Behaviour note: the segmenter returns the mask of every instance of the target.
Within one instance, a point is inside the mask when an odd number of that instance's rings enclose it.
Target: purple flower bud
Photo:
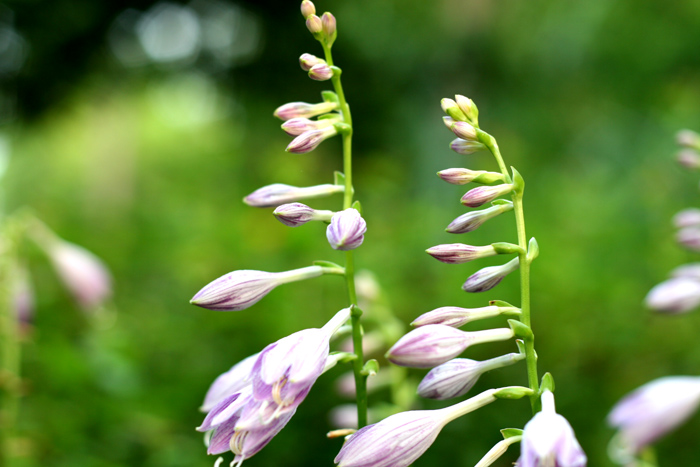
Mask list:
[[[700,378],[687,376],[671,376],[657,379],[645,384],[627,395],[614,406],[608,417],[608,423],[613,427],[618,429],[621,443],[632,456],[649,444],[655,441],[681,424],[691,416],[697,409],[700,402]]]
[[[206,393],[204,401],[200,410],[206,412],[210,411],[223,400],[233,395],[241,392],[245,387],[250,385],[250,374],[254,364],[260,354],[258,353],[246,358],[233,366],[231,369],[217,377]]]
[[[469,207],[478,207],[499,197],[509,193],[514,189],[514,184],[499,184],[501,185],[489,186],[481,186],[468,191],[461,199],[461,203]]]
[[[327,184],[308,187],[298,187],[282,184],[273,184],[261,188],[246,196],[243,201],[250,206],[257,207],[276,207],[284,204],[306,199],[311,199],[328,196],[335,193],[340,193],[344,191],[344,185],[337,185]]]
[[[467,121],[468,119],[467,117],[454,100],[447,98],[442,98],[441,101],[441,106],[443,111],[456,121]]]
[[[472,100],[462,95],[456,95],[455,98],[456,103],[472,124],[478,124],[478,110],[476,106]]]
[[[566,419],[555,412],[554,399],[553,394],[546,389],[542,395],[542,411],[537,413],[524,427],[521,443],[521,455],[518,463],[518,467],[546,467],[550,466],[573,467],[585,467],[587,463],[587,458],[576,438],[572,428]]]
[[[293,153],[306,153],[315,149],[320,143],[329,138],[336,135],[337,131],[334,126],[328,126],[321,129],[308,131],[294,138],[291,143],[287,146],[286,151]]]
[[[443,263],[452,264],[456,264],[465,263],[477,259],[496,255],[497,253],[493,246],[474,246],[457,243],[452,244],[445,244],[435,246],[426,250],[427,253]]]
[[[496,182],[502,182],[504,178],[502,174],[494,172],[480,171],[475,171],[463,168],[450,168],[438,172],[437,175],[443,180],[449,183],[457,185],[464,185],[473,181],[479,183],[483,183],[488,184]]]
[[[324,118],[317,120],[310,120],[306,118],[295,118],[285,121],[281,126],[286,133],[293,136],[298,136],[309,131],[322,129],[333,125],[341,119],[337,116],[332,118]]]
[[[512,203],[508,202],[495,205],[483,210],[469,212],[460,216],[451,222],[446,229],[447,232],[457,234],[470,232],[481,226],[484,222],[497,216],[502,213],[513,209]]]
[[[420,316],[411,323],[412,326],[417,327],[424,326],[430,324],[439,324],[454,327],[460,327],[469,322],[492,317],[498,316],[503,313],[518,314],[519,309],[512,307],[506,307],[490,306],[471,309],[447,306],[435,309]]]
[[[335,459],[339,467],[405,467],[410,465],[426,451],[437,437],[444,425],[465,414],[473,411],[494,401],[493,390],[489,390],[465,401],[443,409],[402,412],[391,416],[378,423],[364,427],[350,436]]]
[[[670,272],[671,277],[681,278],[682,277],[690,279],[694,279],[700,282],[700,263],[691,263],[679,266]]]
[[[505,276],[519,268],[519,258],[514,258],[514,259],[502,265],[483,268],[475,273],[467,279],[462,288],[465,292],[475,293],[487,291],[498,285]]]
[[[309,0],[303,0],[301,4],[301,11],[302,15],[305,19],[312,15],[316,14],[316,10],[314,4]]]
[[[458,121],[453,123],[450,127],[450,129],[455,135],[464,140],[471,141],[478,141],[476,128],[472,125],[470,123]]]
[[[455,122],[455,120],[451,117],[447,116],[443,116],[443,122],[448,129],[451,129],[451,127]]]
[[[676,140],[679,145],[683,147],[690,148],[695,148],[700,149],[700,135],[692,130],[685,129],[678,132],[676,136]]]
[[[190,303],[207,309],[219,311],[237,311],[245,309],[256,303],[276,287],[281,284],[298,281],[322,275],[324,270],[319,266],[311,266],[304,268],[276,273],[251,270],[237,270],[218,278],[200,290],[192,299]]]
[[[300,65],[303,70],[308,72],[314,66],[318,64],[326,64],[325,60],[308,53],[305,53],[300,56],[299,61]]]
[[[310,221],[316,220],[329,221],[333,215],[333,211],[323,210],[315,210],[301,203],[290,203],[279,206],[273,211],[273,215],[282,223],[291,227],[296,227],[304,224]]]
[[[311,79],[318,81],[323,81],[328,80],[332,78],[334,73],[332,69],[325,63],[320,63],[315,65],[310,69],[308,74]]]
[[[329,12],[324,12],[321,18],[323,32],[326,37],[332,40],[334,39],[337,33],[337,29],[336,20],[334,16]]]
[[[274,115],[276,117],[286,121],[293,118],[308,118],[327,113],[337,109],[339,105],[335,102],[324,102],[315,104],[311,104],[303,102],[292,102],[281,106],[275,110]]]
[[[694,226],[683,228],[677,231],[676,236],[676,241],[682,246],[690,250],[695,251],[700,251],[700,228]]]
[[[321,33],[323,28],[322,27],[322,22],[320,18],[314,14],[312,14],[306,18],[306,24],[307,28],[311,33],[315,35]]]
[[[696,150],[692,149],[683,149],[677,153],[676,158],[677,162],[682,166],[688,169],[695,170],[700,168],[700,155]]]
[[[470,346],[476,344],[510,339],[514,335],[512,329],[494,329],[471,332],[464,332],[449,326],[435,324],[423,326],[410,331],[396,342],[387,353],[387,359],[397,365],[418,368],[431,368],[446,362],[457,356]]]
[[[82,308],[86,310],[93,309],[103,304],[111,295],[111,275],[100,259],[92,253],[80,246],[60,240],[56,240],[47,244],[46,251],[60,279]]]
[[[656,311],[670,313],[681,313],[690,311],[700,306],[700,280],[688,277],[675,277],[658,284],[651,289],[645,298],[645,302],[648,307]]]
[[[485,145],[477,141],[471,141],[459,138],[457,138],[450,143],[450,148],[454,151],[460,154],[465,155],[469,155],[474,153],[480,150],[485,149]]]
[[[364,235],[367,229],[365,221],[357,210],[353,208],[349,208],[342,211],[335,213],[332,217],[326,233],[328,241],[333,249],[346,251],[354,249],[360,246],[364,239]]]
[[[678,212],[673,218],[673,225],[678,228],[681,228],[695,226],[700,226],[700,209],[694,208],[688,208]]]

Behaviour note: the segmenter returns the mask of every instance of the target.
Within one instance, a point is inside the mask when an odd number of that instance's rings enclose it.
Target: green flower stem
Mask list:
[[[355,382],[358,426],[359,429],[367,425],[367,408],[368,404],[366,384],[367,376],[362,374],[364,359],[362,345],[362,333],[361,318],[362,312],[357,306],[357,300],[355,288],[354,263],[353,251],[346,251],[345,275],[349,298],[353,310],[351,315],[353,350],[357,357],[353,362],[353,369]],[[345,97],[340,78],[340,72],[336,71],[331,79],[335,91],[338,97],[340,110],[343,118],[343,122],[349,126],[350,130],[342,134],[343,160],[343,168],[345,183],[343,209],[349,209],[353,203],[354,190],[352,182],[352,120],[349,106]],[[325,43],[321,42],[327,64],[332,67],[333,61],[331,50]]]
[[[530,263],[527,258],[527,250],[528,246],[525,225],[523,202],[523,192],[513,194],[512,198],[516,222],[518,244],[523,250],[519,253],[520,265],[521,314],[520,321],[531,329],[530,286]],[[537,359],[534,347],[534,338],[525,339],[525,349],[528,384],[533,393],[530,398],[533,415],[541,410],[541,403],[539,397],[539,381],[537,367]],[[511,183],[511,178],[507,171],[506,167],[495,139],[490,135],[486,135],[485,144],[495,158],[507,182]]]

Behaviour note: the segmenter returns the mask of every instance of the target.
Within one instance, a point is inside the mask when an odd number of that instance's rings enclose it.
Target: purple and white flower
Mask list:
[[[480,183],[493,183],[499,181],[503,182],[503,175],[495,172],[482,171],[476,171],[464,168],[450,168],[438,172],[437,175],[443,180],[449,183],[457,185],[464,185],[473,181]]]
[[[458,121],[452,123],[449,127],[452,132],[459,138],[467,141],[471,141],[478,142],[477,131],[474,126],[467,122]]]
[[[521,443],[521,455],[518,461],[518,467],[585,467],[587,463],[587,458],[576,438],[573,430],[567,420],[562,416],[556,413],[553,394],[546,389],[542,395],[542,411],[538,412],[524,427]]]
[[[305,53],[300,56],[299,61],[300,65],[303,70],[308,72],[312,67],[318,64],[326,64],[326,61],[309,53]]]
[[[515,307],[506,307],[490,306],[470,309],[458,307],[449,306],[435,309],[420,316],[410,324],[415,327],[424,326],[430,324],[439,324],[454,327],[460,327],[469,322],[492,317],[498,316],[504,313],[519,315],[519,309]]]
[[[514,206],[509,201],[501,204],[497,204],[486,209],[466,213],[460,216],[451,222],[446,229],[447,232],[457,234],[470,232],[481,226],[484,222],[497,216],[502,213],[512,210]]]
[[[651,289],[645,298],[645,302],[648,307],[656,311],[670,313],[681,313],[690,311],[700,306],[700,280],[692,277],[681,276],[679,277],[674,277],[658,284]]]
[[[505,276],[518,269],[519,265],[519,258],[516,257],[507,263],[499,266],[493,266],[484,268],[478,271],[468,278],[461,288],[466,292],[475,293],[487,291],[498,285]]]
[[[455,138],[450,144],[450,148],[454,151],[459,154],[465,155],[469,155],[481,150],[485,149],[485,145],[477,141],[471,140],[467,140],[459,138]]]
[[[357,210],[353,208],[349,208],[336,213],[332,216],[330,224],[327,229],[326,233],[328,241],[333,249],[346,251],[354,249],[360,246],[364,240],[364,235],[367,229],[365,221]]]
[[[280,127],[288,134],[292,136],[298,136],[309,131],[322,129],[331,126],[340,121],[340,117],[336,114],[332,114],[327,118],[323,118],[315,120],[311,120],[306,118],[295,118],[285,121]]]
[[[203,403],[200,409],[204,412],[210,412],[215,406],[228,397],[239,393],[251,383],[250,376],[254,365],[260,353],[256,353],[235,364],[231,369],[217,377],[208,390]]]
[[[458,243],[452,244],[443,244],[432,247],[426,250],[427,253],[436,259],[444,263],[451,264],[459,264],[468,262],[477,259],[496,255],[498,254],[493,246],[489,245],[485,246],[475,246]]]
[[[315,104],[311,104],[303,102],[292,102],[281,106],[274,111],[274,116],[283,120],[288,120],[294,118],[308,118],[334,111],[338,108],[338,104],[335,102],[324,102]],[[320,23],[320,18],[313,16],[311,17],[314,18]]]
[[[469,207],[478,207],[499,197],[512,192],[514,188],[514,184],[499,184],[501,185],[489,186],[482,186],[474,188],[466,193],[461,199],[461,203]]]
[[[311,221],[330,221],[330,220],[334,213],[328,210],[316,210],[308,206],[301,203],[289,203],[277,207],[273,212],[273,215],[282,223],[291,227],[297,227]]]
[[[276,207],[285,204],[307,199],[313,199],[328,196],[336,193],[340,193],[344,192],[344,185],[325,184],[307,187],[297,187],[284,184],[272,184],[261,188],[246,196],[243,201],[250,206],[257,207]]]
[[[338,133],[335,127],[331,125],[320,129],[306,131],[292,140],[287,147],[285,151],[299,154],[309,152],[315,149],[323,141],[334,136]]]

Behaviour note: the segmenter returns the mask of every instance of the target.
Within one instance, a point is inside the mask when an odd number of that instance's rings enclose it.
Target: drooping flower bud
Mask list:
[[[314,14],[312,14],[306,18],[306,25],[308,30],[315,36],[321,33],[323,28],[322,27],[322,22],[320,18]]]
[[[468,212],[460,216],[451,222],[446,229],[447,232],[457,234],[470,232],[481,226],[484,222],[497,216],[502,213],[509,211],[513,209],[513,203],[504,200],[503,203],[496,204],[484,210]]]
[[[477,207],[494,200],[499,197],[509,193],[514,189],[514,184],[499,184],[501,185],[489,186],[482,186],[474,188],[466,193],[461,199],[461,203],[469,207]]]
[[[243,201],[250,206],[257,207],[276,207],[284,204],[306,199],[313,199],[327,196],[344,191],[344,185],[338,185],[326,184],[308,187],[298,187],[282,184],[273,184],[261,188],[246,196]]]
[[[497,255],[497,253],[493,246],[489,245],[485,246],[474,246],[458,243],[446,244],[435,246],[426,250],[427,253],[436,259],[444,263],[451,264],[459,264],[468,262],[477,259]]]
[[[302,15],[305,19],[312,15],[316,13],[315,5],[309,0],[303,0],[301,3],[301,11]]]
[[[676,158],[677,162],[682,166],[688,169],[695,170],[700,168],[700,154],[696,150],[692,149],[683,149],[677,153]]]
[[[207,309],[219,311],[237,311],[245,309],[256,303],[276,287],[283,284],[320,276],[323,274],[323,268],[319,266],[311,266],[305,268],[275,273],[251,270],[237,270],[218,278],[200,290],[192,299],[190,303]]]
[[[323,102],[315,104],[311,104],[303,102],[291,102],[283,105],[276,109],[273,115],[282,120],[288,120],[294,118],[308,118],[334,111],[338,108],[338,102]]]
[[[439,324],[454,327],[456,328],[473,321],[494,317],[503,314],[510,314],[515,315],[519,314],[520,309],[513,307],[508,307],[490,306],[470,309],[457,307],[448,306],[435,309],[420,316],[410,324],[415,327],[424,326],[430,324]]]
[[[458,121],[453,123],[450,127],[450,129],[455,135],[464,140],[471,141],[478,141],[476,128],[468,122],[462,122]]]
[[[441,101],[441,106],[444,112],[455,121],[467,121],[468,119],[467,117],[454,100],[447,98],[442,98]]]
[[[328,221],[332,218],[333,212],[328,210],[315,210],[301,203],[290,203],[279,206],[273,211],[273,215],[282,223],[291,227],[296,227],[313,220]]]
[[[700,228],[694,226],[683,228],[677,231],[676,236],[676,241],[682,246],[690,250],[695,251],[700,251]]]
[[[550,466],[573,467],[585,467],[587,463],[587,458],[576,438],[571,426],[565,418],[556,413],[553,394],[546,389],[542,395],[542,411],[537,413],[524,427],[521,443],[521,455],[518,463],[518,467],[546,467]]]
[[[318,64],[326,64],[326,61],[309,53],[305,53],[300,56],[299,61],[300,65],[303,70],[308,72],[314,66]]]
[[[456,95],[455,100],[457,104],[462,111],[466,116],[468,121],[474,125],[478,125],[478,109],[472,100],[462,95]]]
[[[308,74],[310,78],[316,81],[324,81],[328,80],[332,78],[334,73],[332,69],[325,63],[320,63],[315,65],[310,69]]]
[[[465,155],[469,155],[480,150],[485,149],[485,145],[477,141],[472,141],[466,140],[459,138],[457,138],[450,143],[451,149],[459,154]]]
[[[475,293],[487,291],[498,285],[505,276],[518,269],[519,265],[519,258],[517,257],[512,260],[502,265],[483,268],[475,273],[467,279],[462,288],[465,292]]]
[[[678,132],[676,136],[677,144],[683,147],[687,148],[691,148],[700,149],[700,135],[692,130],[685,129]]]
[[[292,140],[286,149],[287,152],[300,154],[309,152],[315,149],[323,141],[337,134],[337,129],[333,126],[325,126],[327,127],[316,130],[311,130],[301,134]]]
[[[364,235],[367,229],[365,221],[357,210],[353,208],[349,208],[336,213],[332,216],[330,225],[328,227],[326,232],[328,241],[333,249],[346,251],[354,249],[360,246],[364,239]]]
[[[672,278],[654,286],[649,292],[645,298],[645,302],[648,307],[656,311],[668,313],[681,313],[690,311],[700,306],[700,280],[694,278],[681,276]]]
[[[321,18],[322,25],[322,29],[327,41],[332,43],[335,39],[337,35],[337,28],[336,19],[332,13],[328,12],[324,12]]]
[[[457,356],[470,346],[476,344],[510,339],[514,335],[512,329],[494,329],[471,332],[461,331],[452,327],[437,324],[423,326],[410,331],[396,342],[387,353],[387,359],[396,365],[417,368],[431,368],[446,362]]]
[[[678,212],[673,218],[673,225],[678,228],[681,228],[695,226],[700,226],[700,209],[696,208],[688,208]]]
[[[494,172],[482,171],[475,171],[463,168],[450,168],[438,172],[437,175],[443,180],[449,183],[457,185],[464,185],[471,182],[487,184],[498,182],[503,182],[504,178],[502,174]]]

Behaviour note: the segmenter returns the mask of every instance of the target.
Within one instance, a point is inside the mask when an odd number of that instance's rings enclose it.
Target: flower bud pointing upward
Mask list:
[[[468,121],[474,125],[478,127],[478,110],[476,106],[472,100],[462,95],[456,95],[455,100],[457,104],[462,111],[466,116]]]
[[[334,41],[337,34],[336,18],[329,12],[324,12],[321,18],[323,32],[329,42]]]
[[[301,11],[302,15],[305,19],[312,15],[316,14],[316,10],[314,4],[309,0],[303,0],[301,4]]]
[[[322,32],[322,22],[320,18],[314,14],[312,14],[306,18],[306,24],[307,28],[312,34],[316,35]]]
[[[456,121],[467,121],[468,119],[467,117],[454,100],[447,98],[443,98],[441,101],[441,106],[444,112],[450,117]]]

